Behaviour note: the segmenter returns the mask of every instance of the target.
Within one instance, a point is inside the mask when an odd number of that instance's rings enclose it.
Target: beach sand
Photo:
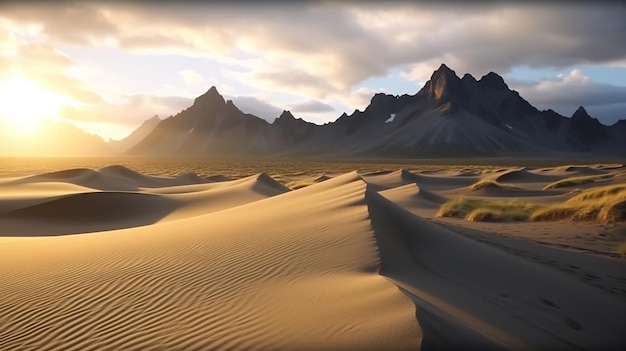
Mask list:
[[[170,177],[145,175],[123,166],[77,169],[0,179],[0,350],[257,350],[474,349],[626,349],[626,262],[616,250],[626,239],[625,222],[602,223],[565,220],[533,222],[469,222],[461,218],[435,216],[441,204],[458,196],[480,199],[514,199],[546,204],[560,203],[575,195],[577,189],[626,183],[623,166],[590,165],[543,168],[471,168],[453,167],[420,171],[407,169],[365,173],[277,175],[258,174],[239,178],[226,174],[207,177],[185,174]],[[542,190],[546,185],[567,177],[616,174],[579,186]],[[487,188],[472,190],[471,185],[486,180],[515,185],[519,188]]]

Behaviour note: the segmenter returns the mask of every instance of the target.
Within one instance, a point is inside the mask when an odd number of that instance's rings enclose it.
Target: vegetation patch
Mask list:
[[[492,200],[468,199],[463,198],[451,200],[440,206],[437,217],[462,217],[469,221],[539,221],[562,220],[585,221],[596,221],[602,223],[610,223],[626,221],[626,184],[619,184],[592,188],[581,192],[563,203],[551,205],[542,205],[528,202]]]
[[[508,190],[521,190],[522,188],[518,186],[500,183],[500,182],[488,180],[484,180],[476,183],[470,186],[471,191],[476,191],[485,188],[507,189]]]
[[[609,223],[622,221],[626,220],[626,184],[619,184],[592,188],[582,192],[566,201],[560,204],[545,207],[534,212],[530,219],[534,221],[568,219],[581,221],[594,220],[603,223]]]
[[[617,249],[617,253],[621,255],[621,257],[626,257],[626,242],[622,242],[618,247]]]
[[[461,198],[444,203],[440,208],[437,214],[438,217],[463,217],[469,221],[513,221],[528,220],[533,211],[540,207],[540,205],[510,200],[508,201],[492,201]]]
[[[612,173],[604,174],[600,175],[584,176],[571,177],[567,178],[551,183],[547,185],[543,188],[544,190],[575,186],[598,181],[626,174],[626,172],[616,172]]]

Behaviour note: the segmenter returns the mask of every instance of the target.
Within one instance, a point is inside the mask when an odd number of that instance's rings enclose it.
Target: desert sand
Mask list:
[[[293,175],[259,174],[240,177],[231,174],[151,176],[118,165],[95,169],[82,168],[0,179],[0,350],[203,350],[492,349],[626,349],[626,262],[619,252],[619,245],[626,241],[626,227],[623,221],[602,222],[569,220],[516,221],[508,220],[470,222],[460,216],[440,217],[437,212],[444,203],[457,198],[488,199],[515,199],[547,206],[563,202],[592,187],[626,184],[623,165],[599,165],[540,168],[450,167],[340,173],[318,171]],[[569,177],[600,176],[589,182],[549,189],[545,186]],[[484,180],[507,186],[473,187]]]

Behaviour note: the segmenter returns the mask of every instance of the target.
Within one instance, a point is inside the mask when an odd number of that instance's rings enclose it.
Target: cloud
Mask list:
[[[27,42],[11,32],[0,28],[0,38],[7,39],[1,50],[5,53],[0,58],[0,76],[18,74],[24,78],[35,81],[45,89],[68,97],[78,103],[89,104],[102,102],[102,98],[87,85],[75,77],[74,70],[76,63],[49,44],[41,42]]]
[[[134,105],[130,97],[114,104],[103,100],[101,91],[87,85],[70,72],[77,64],[54,48],[66,45],[100,48],[109,47],[127,53],[207,57],[222,63],[222,75],[261,91],[285,93],[300,101],[313,98],[325,105],[327,115],[332,101],[357,109],[365,108],[376,91],[358,87],[359,83],[372,76],[384,76],[390,69],[401,69],[400,77],[423,84],[443,61],[460,75],[467,72],[479,77],[491,70],[504,75],[513,67],[523,65],[533,68],[566,68],[578,66],[611,64],[622,67],[626,61],[622,37],[626,30],[626,7],[619,3],[548,5],[489,2],[468,5],[430,2],[359,3],[355,2],[318,2],[263,4],[219,2],[215,4],[154,2],[22,3],[10,2],[0,4],[0,69],[17,65],[33,79],[64,89],[64,93],[91,107],[92,115],[82,119],[115,118],[119,116],[142,116],[150,110],[172,110],[178,103],[159,101],[156,95],[144,92],[147,97]],[[574,73],[521,91],[534,104],[559,104],[566,107],[575,103],[589,106],[620,106],[619,87],[579,81]],[[233,99],[241,109],[270,120],[282,111],[266,99],[243,97]],[[213,84],[196,71],[186,69],[178,72],[186,91],[196,91],[202,86]],[[148,101],[155,103],[154,108],[147,107]],[[551,96],[557,103],[546,101]]]
[[[161,53],[166,52],[224,58],[234,53],[252,56],[258,60],[240,62],[254,72],[247,77],[251,82],[270,84],[273,88],[310,94],[319,97],[338,91],[347,92],[356,84],[368,77],[382,75],[393,67],[406,67],[407,76],[422,79],[443,61],[460,72],[468,72],[479,76],[492,70],[503,74],[516,65],[524,64],[534,67],[567,67],[578,64],[616,62],[626,60],[621,37],[626,30],[626,8],[619,4],[586,5],[578,3],[565,7],[557,5],[494,3],[455,7],[428,2],[383,4],[350,2],[338,4],[311,2],[295,5],[260,6],[222,3],[204,5],[195,1],[178,5],[167,3],[111,3],[6,6],[1,16],[17,23],[41,23],[43,35],[60,41],[93,45],[110,41],[123,50]],[[287,66],[276,67],[275,62],[290,62]]]
[[[562,114],[569,116],[581,105],[585,107],[591,115],[597,118],[606,124],[611,124],[621,118],[626,118],[626,113],[624,107],[626,103],[626,87],[597,82],[593,80],[578,69],[574,69],[566,75],[560,75],[552,79],[536,82],[518,82],[510,83],[512,88],[517,90],[522,96],[539,109],[546,109],[551,108]]]
[[[86,106],[77,107],[66,106],[59,111],[59,117],[74,122],[103,123],[103,122],[120,125],[126,128],[135,128],[145,120],[157,114],[163,118],[173,115],[188,107],[193,103],[193,99],[189,98],[174,96],[160,96],[141,94],[128,96],[123,102],[117,103],[104,102],[97,104],[93,104]]]
[[[256,97],[250,96],[242,96],[230,97],[225,97],[225,98],[233,101],[233,102],[242,112],[252,114],[256,116],[264,119],[271,123],[280,115],[283,109],[272,104],[268,102],[262,100]]]
[[[389,93],[384,89],[373,89],[361,87],[351,92],[348,98],[344,99],[339,98],[345,105],[351,108],[363,111],[370,103],[373,96],[377,93]],[[353,111],[349,111],[347,113],[349,114]]]
[[[335,108],[325,103],[315,100],[308,100],[306,101],[301,101],[293,103],[288,106],[288,109],[294,112],[313,113],[324,112],[328,112],[335,111]]]
[[[184,83],[189,84],[202,84],[208,81],[197,72],[193,70],[189,69],[184,69],[186,70],[179,71],[178,73],[182,78]]]
[[[107,16],[107,11],[103,8],[93,4],[69,2],[56,3],[38,1],[26,5],[19,2],[13,2],[3,3],[0,7],[2,14],[2,19],[19,32],[32,32],[33,24],[40,25],[39,31],[48,39],[77,44],[97,44],[107,37],[119,35],[119,30],[113,19]]]

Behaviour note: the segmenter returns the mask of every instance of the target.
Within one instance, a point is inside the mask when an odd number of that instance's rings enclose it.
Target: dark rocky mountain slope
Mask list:
[[[322,125],[316,125],[294,117],[289,111],[285,111],[271,124],[253,115],[243,113],[230,101],[225,101],[214,86],[196,100],[191,107],[159,123],[150,134],[127,152],[134,155],[214,157],[244,157],[389,158],[407,158],[489,156],[519,156],[556,155],[572,153],[626,156],[626,134],[623,120],[612,126],[605,126],[580,107],[570,119],[551,110],[539,111],[508,86],[500,76],[492,72],[477,80],[467,73],[461,79],[443,63],[420,91],[413,95],[394,96],[380,93],[373,96],[366,110],[343,115],[333,122]]]

